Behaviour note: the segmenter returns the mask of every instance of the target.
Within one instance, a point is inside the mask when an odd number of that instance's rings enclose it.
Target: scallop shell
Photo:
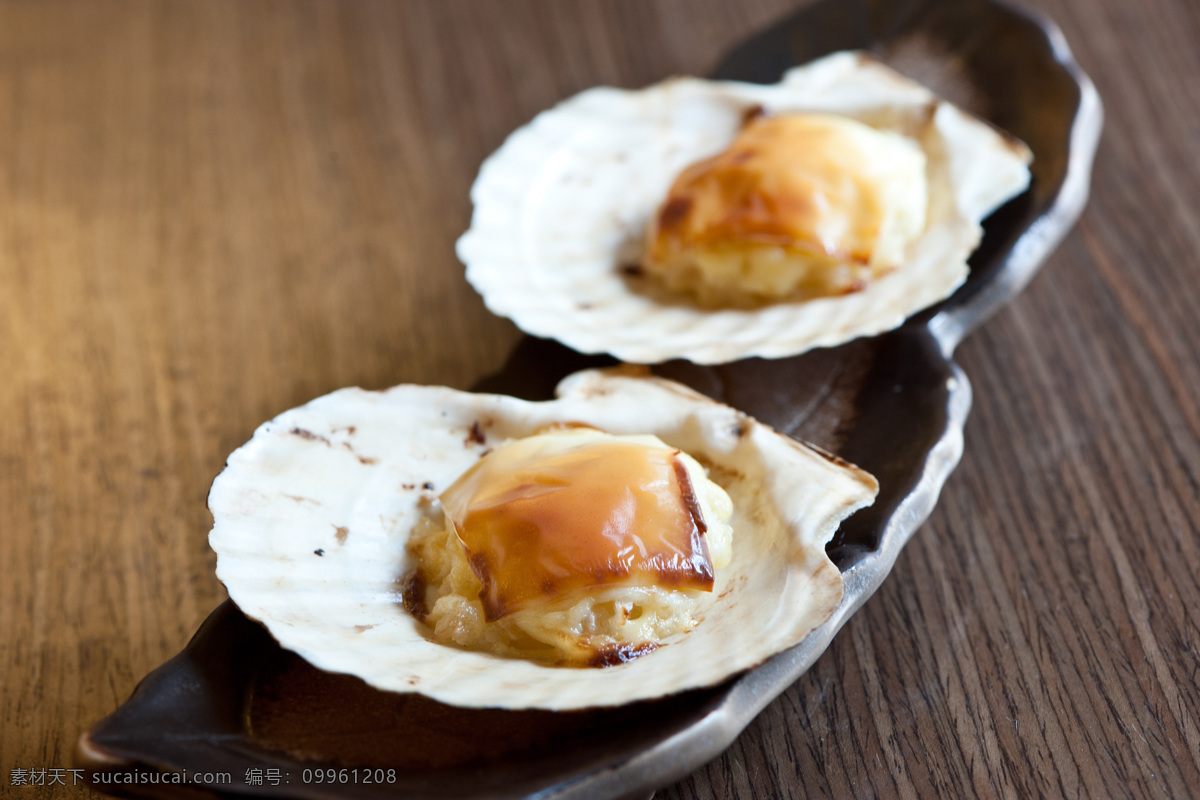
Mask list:
[[[719,363],[752,356],[783,357],[891,329],[915,312],[947,297],[967,277],[966,259],[981,240],[981,220],[1029,184],[1030,150],[866,55],[845,51],[788,71],[780,83],[769,86],[678,77],[636,92],[604,87],[588,90],[541,114],[515,133],[483,165],[471,193],[475,208],[470,228],[456,245],[468,278],[494,313],[508,317],[529,334],[558,340],[583,353],[609,353],[626,361],[649,364],[680,357],[699,363]],[[664,302],[635,290],[620,269],[637,252],[647,223],[677,174],[687,165],[727,148],[747,113],[758,106],[772,112],[813,111],[836,113],[915,135],[926,152],[930,193],[927,229],[910,247],[904,265],[860,292],[844,296],[775,304],[759,310],[706,310],[680,302]]]
[[[616,705],[715,684],[799,642],[831,614],[842,596],[842,578],[823,550],[842,519],[873,500],[878,486],[869,474],[777,433],[737,411],[669,381],[615,370],[579,372],[560,383],[557,400],[533,403],[505,396],[465,393],[442,387],[402,385],[380,393],[347,388],[286,412],[259,428],[250,442],[234,452],[213,485],[208,501],[215,520],[209,542],[218,555],[217,573],[241,611],[264,624],[280,643],[326,671],[354,674],[379,689],[423,694],[457,706],[564,709]],[[563,668],[453,648],[429,640],[422,625],[403,609],[399,580],[414,566],[404,544],[414,524],[436,503],[436,496],[498,441],[530,434],[552,422],[582,422],[615,433],[651,433],[699,458],[734,499],[734,556],[698,610],[699,625],[635,661],[608,668]]]

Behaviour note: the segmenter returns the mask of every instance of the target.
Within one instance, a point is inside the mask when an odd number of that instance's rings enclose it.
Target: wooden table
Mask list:
[[[502,364],[520,333],[488,312],[464,280],[452,246],[470,216],[468,190],[480,162],[514,128],[566,95],[599,83],[638,87],[674,73],[706,73],[736,41],[785,14],[795,0],[620,0],[412,0],[406,3],[38,1],[0,3],[0,677],[0,787],[14,798],[77,796],[84,788],[12,787],[13,770],[71,768],[78,734],[126,699],[140,677],[178,650],[225,594],[214,576],[205,494],[228,454],[273,414],[342,386],[420,382],[465,388]],[[1099,86],[1108,114],[1087,213],[1030,286],[957,352],[976,389],[963,462],[879,593],[851,620],[816,667],[766,710],[722,757],[657,796],[667,798],[858,796],[1183,796],[1200,790],[1200,405],[1200,16],[1194,3],[1171,0],[1041,0]]]

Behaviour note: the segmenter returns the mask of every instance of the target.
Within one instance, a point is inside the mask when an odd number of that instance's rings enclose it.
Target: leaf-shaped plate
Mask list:
[[[839,49],[866,49],[961,106],[1027,142],[1034,154],[1032,187],[986,221],[984,242],[971,259],[971,277],[952,297],[885,335],[778,361],[750,360],[712,368],[671,362],[657,370],[860,465],[877,475],[882,488],[877,504],[849,519],[828,550],[845,577],[846,593],[833,617],[798,646],[722,686],[611,710],[571,713],[458,710],[417,696],[383,694],[350,677],[321,673],[278,647],[266,632],[228,603],[216,610],[184,651],[145,678],[128,702],[81,737],[78,757],[98,789],[133,796],[174,795],[178,786],[149,782],[196,771],[227,772],[230,782],[203,787],[212,796],[412,798],[636,798],[683,776],[723,751],[761,709],[801,675],[887,575],[903,545],[927,516],[962,450],[962,429],[970,404],[970,384],[950,356],[959,340],[1022,287],[1082,211],[1101,122],[1100,101],[1054,25],[1043,17],[994,0],[821,0],[737,48],[716,71],[718,78],[772,82],[790,67]],[[477,388],[544,398],[560,376],[597,362],[549,342],[525,339],[502,371]],[[105,775],[136,771],[146,782],[111,784]]]

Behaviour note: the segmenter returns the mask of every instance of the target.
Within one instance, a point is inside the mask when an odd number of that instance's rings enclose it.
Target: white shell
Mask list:
[[[680,357],[699,363],[720,363],[752,356],[783,357],[894,328],[915,312],[947,297],[967,276],[966,260],[981,238],[980,220],[1029,184],[1029,150],[864,54],[845,52],[790,70],[779,84],[768,86],[678,77],[636,92],[605,87],[588,90],[541,114],[514,134],[484,163],[472,190],[475,215],[456,248],[469,280],[493,312],[510,318],[527,333],[559,340],[582,353],[609,353],[628,362],[653,363]],[[630,290],[618,267],[642,237],[645,226],[678,173],[689,164],[727,148],[747,111],[758,105],[770,111],[821,111],[915,125],[932,118],[932,132],[923,143],[929,165],[930,201],[928,228],[911,246],[906,263],[861,292],[845,296],[776,304],[759,310],[707,310],[683,304],[665,305]]]
[[[263,623],[280,643],[325,670],[352,674],[381,689],[422,694],[459,706],[567,709],[621,704],[717,683],[797,643],[835,610],[842,593],[841,575],[823,550],[842,519],[872,501],[878,486],[867,473],[834,460],[673,382],[611,370],[577,373],[560,384],[556,401],[533,403],[504,396],[464,393],[446,388],[404,385],[382,392],[344,389],[287,412],[260,427],[250,442],[233,453],[212,486],[209,503],[215,522],[209,541],[218,556],[217,573],[241,611]],[[398,580],[413,567],[405,546],[409,531],[435,496],[477,460],[485,449],[471,430],[483,431],[489,444],[531,433],[547,423],[580,421],[614,433],[651,433],[735,478],[721,480],[735,503],[733,563],[718,571],[715,591],[701,603],[697,627],[633,662],[608,668],[561,668],[452,648],[430,641],[400,603]]]

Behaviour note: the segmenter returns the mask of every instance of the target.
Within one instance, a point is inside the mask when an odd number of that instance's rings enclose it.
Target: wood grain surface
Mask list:
[[[707,73],[737,40],[784,16],[796,0],[408,0],[396,2],[0,1],[0,783],[0,795],[26,799],[88,795],[84,786],[14,786],[16,771],[70,769],[78,734],[125,700],[141,677],[179,649],[225,594],[214,576],[205,494],[228,453],[275,413],[342,386],[422,382],[465,388],[500,366],[520,333],[491,314],[465,282],[452,245],[469,220],[469,187],[480,162],[514,128],[567,95],[599,83],[636,87],[676,73]],[[1200,4],[1175,0],[1039,0],[1038,6],[1057,20],[1106,101],[1107,121],[1087,213],[1026,291],[962,345],[957,356],[976,390],[962,464],[882,589],[848,624],[818,665],[766,710],[725,754],[657,796],[672,799],[831,797],[1181,797],[1200,793],[1200,407]]]

